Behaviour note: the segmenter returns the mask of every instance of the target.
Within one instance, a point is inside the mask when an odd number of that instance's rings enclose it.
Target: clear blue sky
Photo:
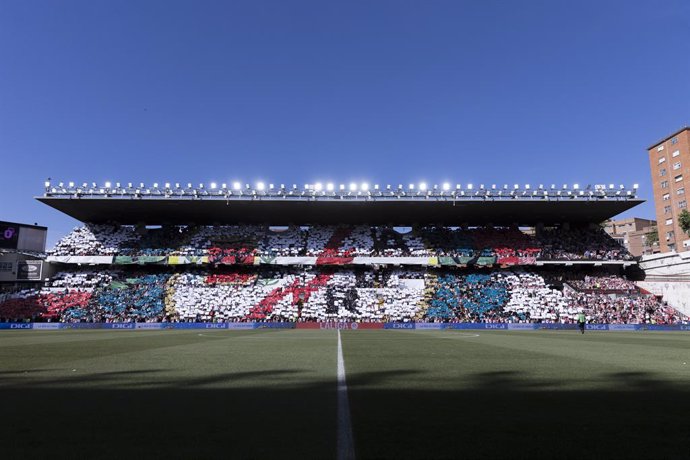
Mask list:
[[[373,183],[441,182],[478,183],[640,183],[642,197],[651,199],[650,177],[645,147],[690,121],[690,4],[687,0],[611,1],[489,1],[257,1],[0,1],[0,219],[49,225],[51,244],[76,223],[34,200],[47,177],[68,182],[229,182],[233,180],[295,183],[367,181]],[[653,207],[648,202],[631,213],[653,218]]]

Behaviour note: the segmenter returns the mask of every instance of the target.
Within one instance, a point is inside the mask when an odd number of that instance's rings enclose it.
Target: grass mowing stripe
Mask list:
[[[354,460],[355,456],[351,417],[350,413],[345,371],[340,330],[338,330],[337,361],[337,460]]]

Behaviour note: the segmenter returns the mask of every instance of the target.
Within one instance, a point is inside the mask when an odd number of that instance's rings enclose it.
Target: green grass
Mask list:
[[[342,339],[356,454],[360,458],[685,458],[690,448],[690,334],[682,333],[535,331],[443,331],[342,331]],[[335,458],[336,448],[336,331],[270,330],[238,331],[172,330],[156,331],[3,331],[0,335],[0,458],[113,458],[132,457],[199,458]]]

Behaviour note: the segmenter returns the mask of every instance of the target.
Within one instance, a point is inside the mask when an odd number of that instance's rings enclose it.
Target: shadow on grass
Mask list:
[[[8,377],[0,391],[0,442],[3,458],[120,458],[127,457],[180,458],[335,458],[336,410],[335,381],[311,380],[299,370],[273,370],[195,377],[168,382],[156,369],[121,373],[115,372],[79,376],[94,385],[76,388],[74,379]],[[605,389],[594,391],[559,390],[557,382],[535,381],[518,372],[489,372],[474,375],[469,386],[461,390],[435,391],[375,388],[394,379],[401,381],[419,371],[404,370],[354,374],[347,376],[357,458],[603,458],[687,458],[690,429],[690,385],[669,383],[648,373],[610,373]],[[158,385],[149,389],[132,389],[136,379],[140,385]],[[266,384],[277,379],[277,386]]]

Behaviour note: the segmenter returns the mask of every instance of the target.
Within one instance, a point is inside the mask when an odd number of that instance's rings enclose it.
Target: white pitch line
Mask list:
[[[355,460],[354,445],[346,381],[345,374],[345,368],[342,349],[340,330],[338,330],[337,369],[337,460]]]

